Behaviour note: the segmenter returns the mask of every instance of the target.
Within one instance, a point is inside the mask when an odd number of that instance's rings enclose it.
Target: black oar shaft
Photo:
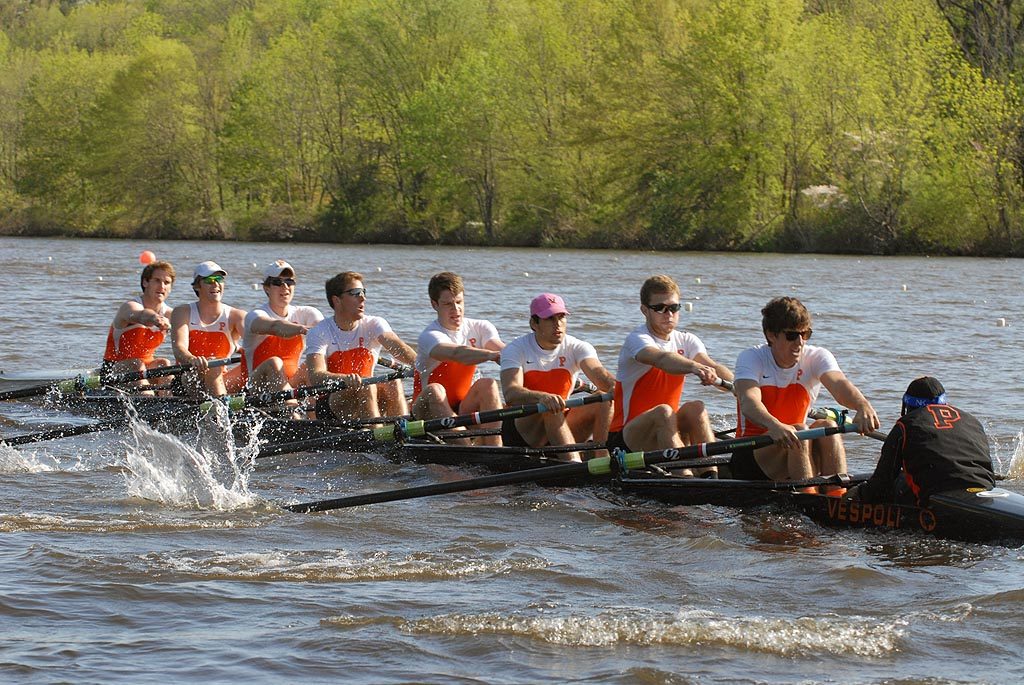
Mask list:
[[[60,439],[80,435],[98,432],[117,427],[126,423],[126,418],[120,418],[116,420],[111,420],[90,424],[74,426],[66,426],[41,432],[0,439],[2,443],[11,446],[19,445],[43,441]]]
[[[301,513],[320,511],[466,491],[505,485],[585,476],[589,477],[607,475],[615,471],[638,470],[650,465],[687,459],[699,459],[732,452],[739,449],[764,447],[775,442],[769,434],[657,451],[632,453],[619,456],[596,458],[583,463],[569,463],[496,475],[404,489],[350,496],[286,506],[288,510]],[[855,430],[852,423],[797,431],[797,435],[801,440],[814,439]]]

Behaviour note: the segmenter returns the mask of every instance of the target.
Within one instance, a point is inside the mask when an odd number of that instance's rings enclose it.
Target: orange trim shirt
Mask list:
[[[566,399],[573,389],[583,361],[589,358],[598,358],[595,348],[591,344],[569,335],[565,336],[560,344],[554,350],[544,350],[537,344],[535,334],[531,332],[514,340],[501,351],[501,372],[511,369],[521,369],[523,373],[523,385],[526,389],[560,395]]]
[[[365,316],[358,320],[354,329],[349,331],[344,331],[339,328],[333,317],[323,320],[307,334],[307,348],[306,355],[319,354],[324,355],[328,372],[343,374],[355,373],[363,377],[370,377],[380,354],[381,347],[379,337],[393,330],[385,319],[375,316]]]
[[[153,361],[156,351],[165,340],[165,332],[159,329],[155,330],[142,324],[132,323],[123,328],[116,328],[113,324],[109,327],[103,361],[114,362],[132,359],[138,359],[147,364]],[[161,303],[158,314],[165,317],[171,317],[171,308],[165,303]],[[137,297],[133,301],[143,304],[141,298]]]
[[[197,302],[191,302],[188,326],[189,335],[188,350],[192,355],[205,357],[209,359],[222,359],[230,357],[236,347],[235,341],[231,334],[229,319],[232,308],[221,304],[219,316],[212,322],[208,324],[203,322],[200,316]]]
[[[620,352],[614,392],[614,410],[610,432],[619,432],[632,420],[652,408],[665,403],[675,411],[679,406],[684,386],[684,376],[667,373],[660,369],[636,360],[636,355],[649,346],[665,352],[676,353],[692,360],[699,354],[706,353],[706,347],[697,336],[686,331],[673,330],[667,341],[652,334],[644,322],[628,335]]]
[[[308,306],[289,306],[285,316],[278,315],[270,307],[268,302],[249,312],[245,317],[241,360],[242,376],[244,380],[248,379],[249,371],[256,368],[265,361],[273,357],[279,357],[284,364],[284,372],[288,378],[293,377],[298,369],[306,343],[305,336],[299,335],[289,338],[283,338],[278,336],[251,333],[252,324],[258,319],[281,320],[310,327],[314,326],[323,320],[323,315],[318,309]]]
[[[763,403],[770,414],[784,424],[797,425],[805,423],[808,411],[820,392],[822,375],[831,371],[840,371],[837,361],[827,349],[806,344],[797,364],[789,368],[782,368],[776,364],[770,348],[766,343],[740,352],[736,365],[735,380],[754,380],[760,388]],[[739,410],[736,438],[766,433],[766,428],[747,420]]]
[[[491,341],[501,342],[497,329],[491,322],[485,320],[464,318],[459,328],[455,330],[444,328],[436,319],[419,335],[413,387],[413,399],[416,399],[426,384],[437,383],[444,387],[449,404],[456,407],[465,398],[473,384],[480,376],[476,365],[468,365],[449,360],[441,361],[430,356],[437,344],[449,344],[483,349]]]

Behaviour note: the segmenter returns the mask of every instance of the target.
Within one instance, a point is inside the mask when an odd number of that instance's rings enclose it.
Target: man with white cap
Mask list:
[[[847,492],[849,498],[875,503],[899,502],[927,506],[930,495],[941,492],[974,488],[989,490],[995,486],[988,438],[980,422],[965,411],[948,404],[945,389],[936,378],[925,376],[912,381],[902,399],[901,417],[896,423],[882,446],[880,459],[871,479]]]
[[[165,334],[170,328],[171,308],[165,303],[176,276],[174,267],[167,261],[153,261],[144,268],[140,277],[141,295],[125,302],[119,308],[108,331],[101,373],[104,375],[143,371],[148,368],[169,366],[169,359],[155,357],[155,353],[164,340]],[[140,387],[150,385],[147,380],[137,382]]]
[[[229,370],[223,366],[211,368],[207,365],[210,360],[230,357],[237,347],[243,333],[246,311],[223,304],[222,300],[227,272],[213,261],[204,261],[196,266],[193,273],[192,287],[197,296],[197,301],[175,307],[170,318],[173,351],[177,362],[181,364],[191,364],[202,379],[193,377],[193,381],[202,380],[202,387],[210,394],[217,396],[239,391],[243,385],[240,366]],[[198,389],[199,383],[194,381],[192,385]]]
[[[714,441],[715,437],[703,402],[696,400],[680,403],[686,375],[693,374],[705,385],[720,385],[720,379],[731,380],[732,374],[728,368],[711,358],[703,342],[691,332],[678,330],[680,304],[680,288],[668,275],[655,275],[645,280],[640,290],[640,310],[646,320],[628,335],[620,352],[616,377],[614,413],[608,442],[609,448],[627,451],[646,451]],[[711,475],[715,470],[709,469],[702,475]]]
[[[302,358],[306,333],[324,318],[322,313],[314,307],[291,305],[296,286],[295,269],[285,260],[276,260],[263,269],[263,288],[269,301],[249,312],[245,317],[242,347],[242,372],[249,385],[262,392],[286,389],[307,384],[308,378]]]
[[[592,437],[597,443],[606,440],[611,407],[606,403],[597,403],[566,410],[566,401],[573,389],[580,370],[603,392],[611,391],[616,378],[601,364],[593,345],[567,334],[567,318],[569,314],[562,297],[551,293],[543,293],[532,299],[530,307],[530,326],[533,332],[515,339],[501,351],[501,384],[506,403],[510,406],[541,403],[549,410],[539,414],[503,421],[502,438],[504,446],[527,446],[564,445],[586,441]],[[566,458],[575,461],[581,460],[579,452],[568,452]]]

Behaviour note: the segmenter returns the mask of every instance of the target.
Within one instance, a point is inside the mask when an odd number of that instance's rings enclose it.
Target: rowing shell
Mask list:
[[[1024,542],[1024,495],[999,488],[984,490],[975,488],[932,495],[927,507],[890,503],[869,503],[837,497],[797,492],[791,483],[767,481],[715,480],[692,478],[650,477],[623,477],[616,483],[617,487],[630,494],[678,505],[715,504],[744,507],[778,503],[793,507],[817,522],[828,526],[915,531],[953,540]],[[864,480],[864,476],[853,476],[852,483]]]

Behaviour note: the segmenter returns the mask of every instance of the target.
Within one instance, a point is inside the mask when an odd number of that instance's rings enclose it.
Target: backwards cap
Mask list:
[[[947,404],[946,392],[943,386],[935,377],[923,376],[916,379],[910,383],[902,399],[904,409],[922,407],[934,404]]]
[[[264,268],[263,273],[264,279],[270,278],[279,277],[286,271],[290,271],[293,277],[295,274],[295,270],[288,262],[279,259],[271,263]]]

